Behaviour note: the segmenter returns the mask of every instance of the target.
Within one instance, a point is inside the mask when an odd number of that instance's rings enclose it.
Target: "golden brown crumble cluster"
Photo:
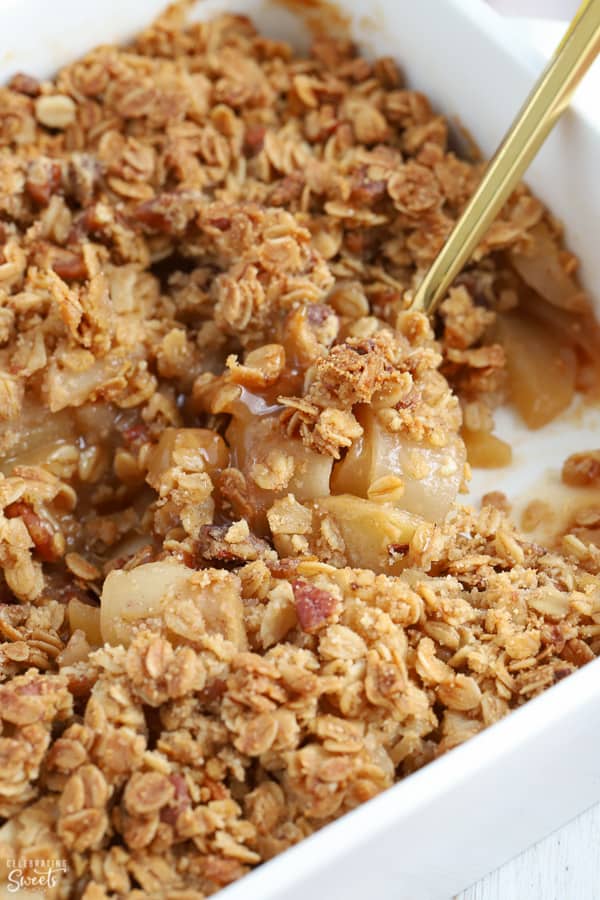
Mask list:
[[[406,311],[408,299],[450,231],[482,170],[449,150],[447,124],[419,93],[406,89],[392,60],[366,61],[347,40],[317,38],[308,58],[258,34],[247,19],[233,15],[189,26],[174,8],[125,48],[100,47],[44,83],[18,73],[0,95],[0,479],[0,857],[68,860],[52,897],[200,900],[474,734],[593,658],[600,649],[600,556],[589,521],[564,538],[560,554],[526,540],[509,522],[497,493],[478,515],[454,503],[472,462],[487,465],[510,461],[510,449],[493,435],[493,407],[508,395],[534,428],[567,406],[575,389],[592,390],[598,382],[597,327],[574,277],[575,258],[560,248],[558,226],[524,187],[515,193],[442,306],[436,339],[424,317]],[[568,461],[564,479],[583,485],[599,480],[597,452]]]

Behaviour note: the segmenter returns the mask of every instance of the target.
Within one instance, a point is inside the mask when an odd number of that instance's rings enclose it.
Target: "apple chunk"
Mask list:
[[[575,352],[559,335],[554,333],[544,324],[524,315],[503,315],[498,317],[496,328],[497,336],[505,351],[511,400],[528,426],[533,429],[539,428],[551,421],[571,404],[575,389],[577,362]]]
[[[246,477],[251,501],[253,505],[253,526],[259,530],[266,527],[266,511],[276,499],[291,493],[301,502],[328,494],[333,461],[331,457],[316,452],[304,446],[300,439],[286,437],[280,430],[277,417],[266,416],[247,419],[233,418],[227,431],[227,438],[232,454],[233,464],[238,466]],[[270,470],[278,458],[290,467],[289,478],[285,477],[280,486],[270,487]]]
[[[222,437],[210,429],[188,428],[176,428],[168,427],[162,433],[159,441],[150,454],[147,481],[152,486],[158,489],[163,474],[172,466],[179,465],[192,471],[203,469],[212,476],[216,470],[225,468],[228,464],[229,456],[227,447]]]
[[[142,565],[130,570],[113,570],[106,578],[102,592],[100,621],[103,640],[107,643],[129,645],[137,625],[141,625],[146,620],[158,620],[175,643],[202,640],[207,636],[220,636],[242,650],[247,649],[247,642],[239,579],[232,573],[209,569],[195,571],[174,558]]]
[[[319,512],[328,514],[333,519],[343,538],[348,564],[353,567],[370,569],[377,572],[395,574],[403,568],[402,554],[407,548],[421,519],[405,511],[347,494],[324,497],[314,502],[314,506]]]
[[[461,438],[453,437],[445,447],[440,448],[410,440],[401,434],[388,432],[378,421],[373,410],[363,410],[359,416],[364,431],[362,436],[355,441],[342,461],[335,465],[332,480],[333,494],[349,493],[393,506],[421,516],[430,521],[442,521],[454,501],[462,480],[465,458],[465,449]]]
[[[146,564],[130,570],[114,570],[109,573],[104,583],[101,600],[100,623],[102,637],[104,641],[114,645],[129,643],[134,625],[140,620],[159,616],[162,598],[187,581],[194,572],[178,560],[165,560]]]

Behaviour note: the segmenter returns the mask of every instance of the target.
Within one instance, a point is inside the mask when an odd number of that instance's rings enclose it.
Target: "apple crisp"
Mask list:
[[[392,59],[366,60],[346,39],[316,38],[308,57],[259,34],[245,17],[231,15],[193,25],[174,7],[126,47],[101,46],[45,82],[20,72],[0,92],[0,800],[2,859],[66,859],[68,870],[48,896],[201,899],[456,746],[594,658],[600,649],[600,551],[585,530],[566,534],[559,549],[534,544],[513,526],[499,492],[477,513],[456,502],[472,465],[509,463],[510,448],[493,434],[493,408],[510,399],[531,427],[541,427],[569,404],[575,390],[592,392],[598,385],[598,328],[575,276],[576,258],[562,248],[558,223],[523,186],[515,192],[442,305],[434,334],[424,316],[407,311],[409,300],[477,183],[483,165],[458,155],[445,121],[422,94],[408,89]],[[570,461],[568,478],[596,478],[598,460]]]

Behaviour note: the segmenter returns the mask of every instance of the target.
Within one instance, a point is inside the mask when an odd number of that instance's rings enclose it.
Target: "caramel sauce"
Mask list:
[[[242,413],[242,417],[256,417],[261,418],[278,414],[285,408],[282,404],[275,402],[269,402],[270,398],[263,393],[256,393],[242,387],[238,402],[245,408],[245,412]],[[275,391],[271,390],[267,394],[273,395]],[[277,391],[278,396],[282,391]]]
[[[133,434],[140,426],[138,410],[122,410],[106,404],[91,404],[50,413],[32,400],[27,400],[19,417],[6,423],[4,436],[7,449],[0,457],[0,474],[12,476],[19,467],[43,467],[76,488],[77,504],[74,510],[65,510],[60,494],[44,513],[64,536],[66,551],[84,552],[88,559],[100,565],[114,552],[111,547],[104,549],[86,528],[88,524],[99,517],[114,515],[131,506],[140,520],[145,508],[155,499],[152,491],[144,484],[132,487],[121,483],[114,472],[113,464],[117,447],[127,447]]]

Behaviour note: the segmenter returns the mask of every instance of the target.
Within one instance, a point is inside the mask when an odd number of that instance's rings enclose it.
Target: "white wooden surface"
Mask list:
[[[457,896],[454,900],[600,900],[600,804],[590,810]]]

